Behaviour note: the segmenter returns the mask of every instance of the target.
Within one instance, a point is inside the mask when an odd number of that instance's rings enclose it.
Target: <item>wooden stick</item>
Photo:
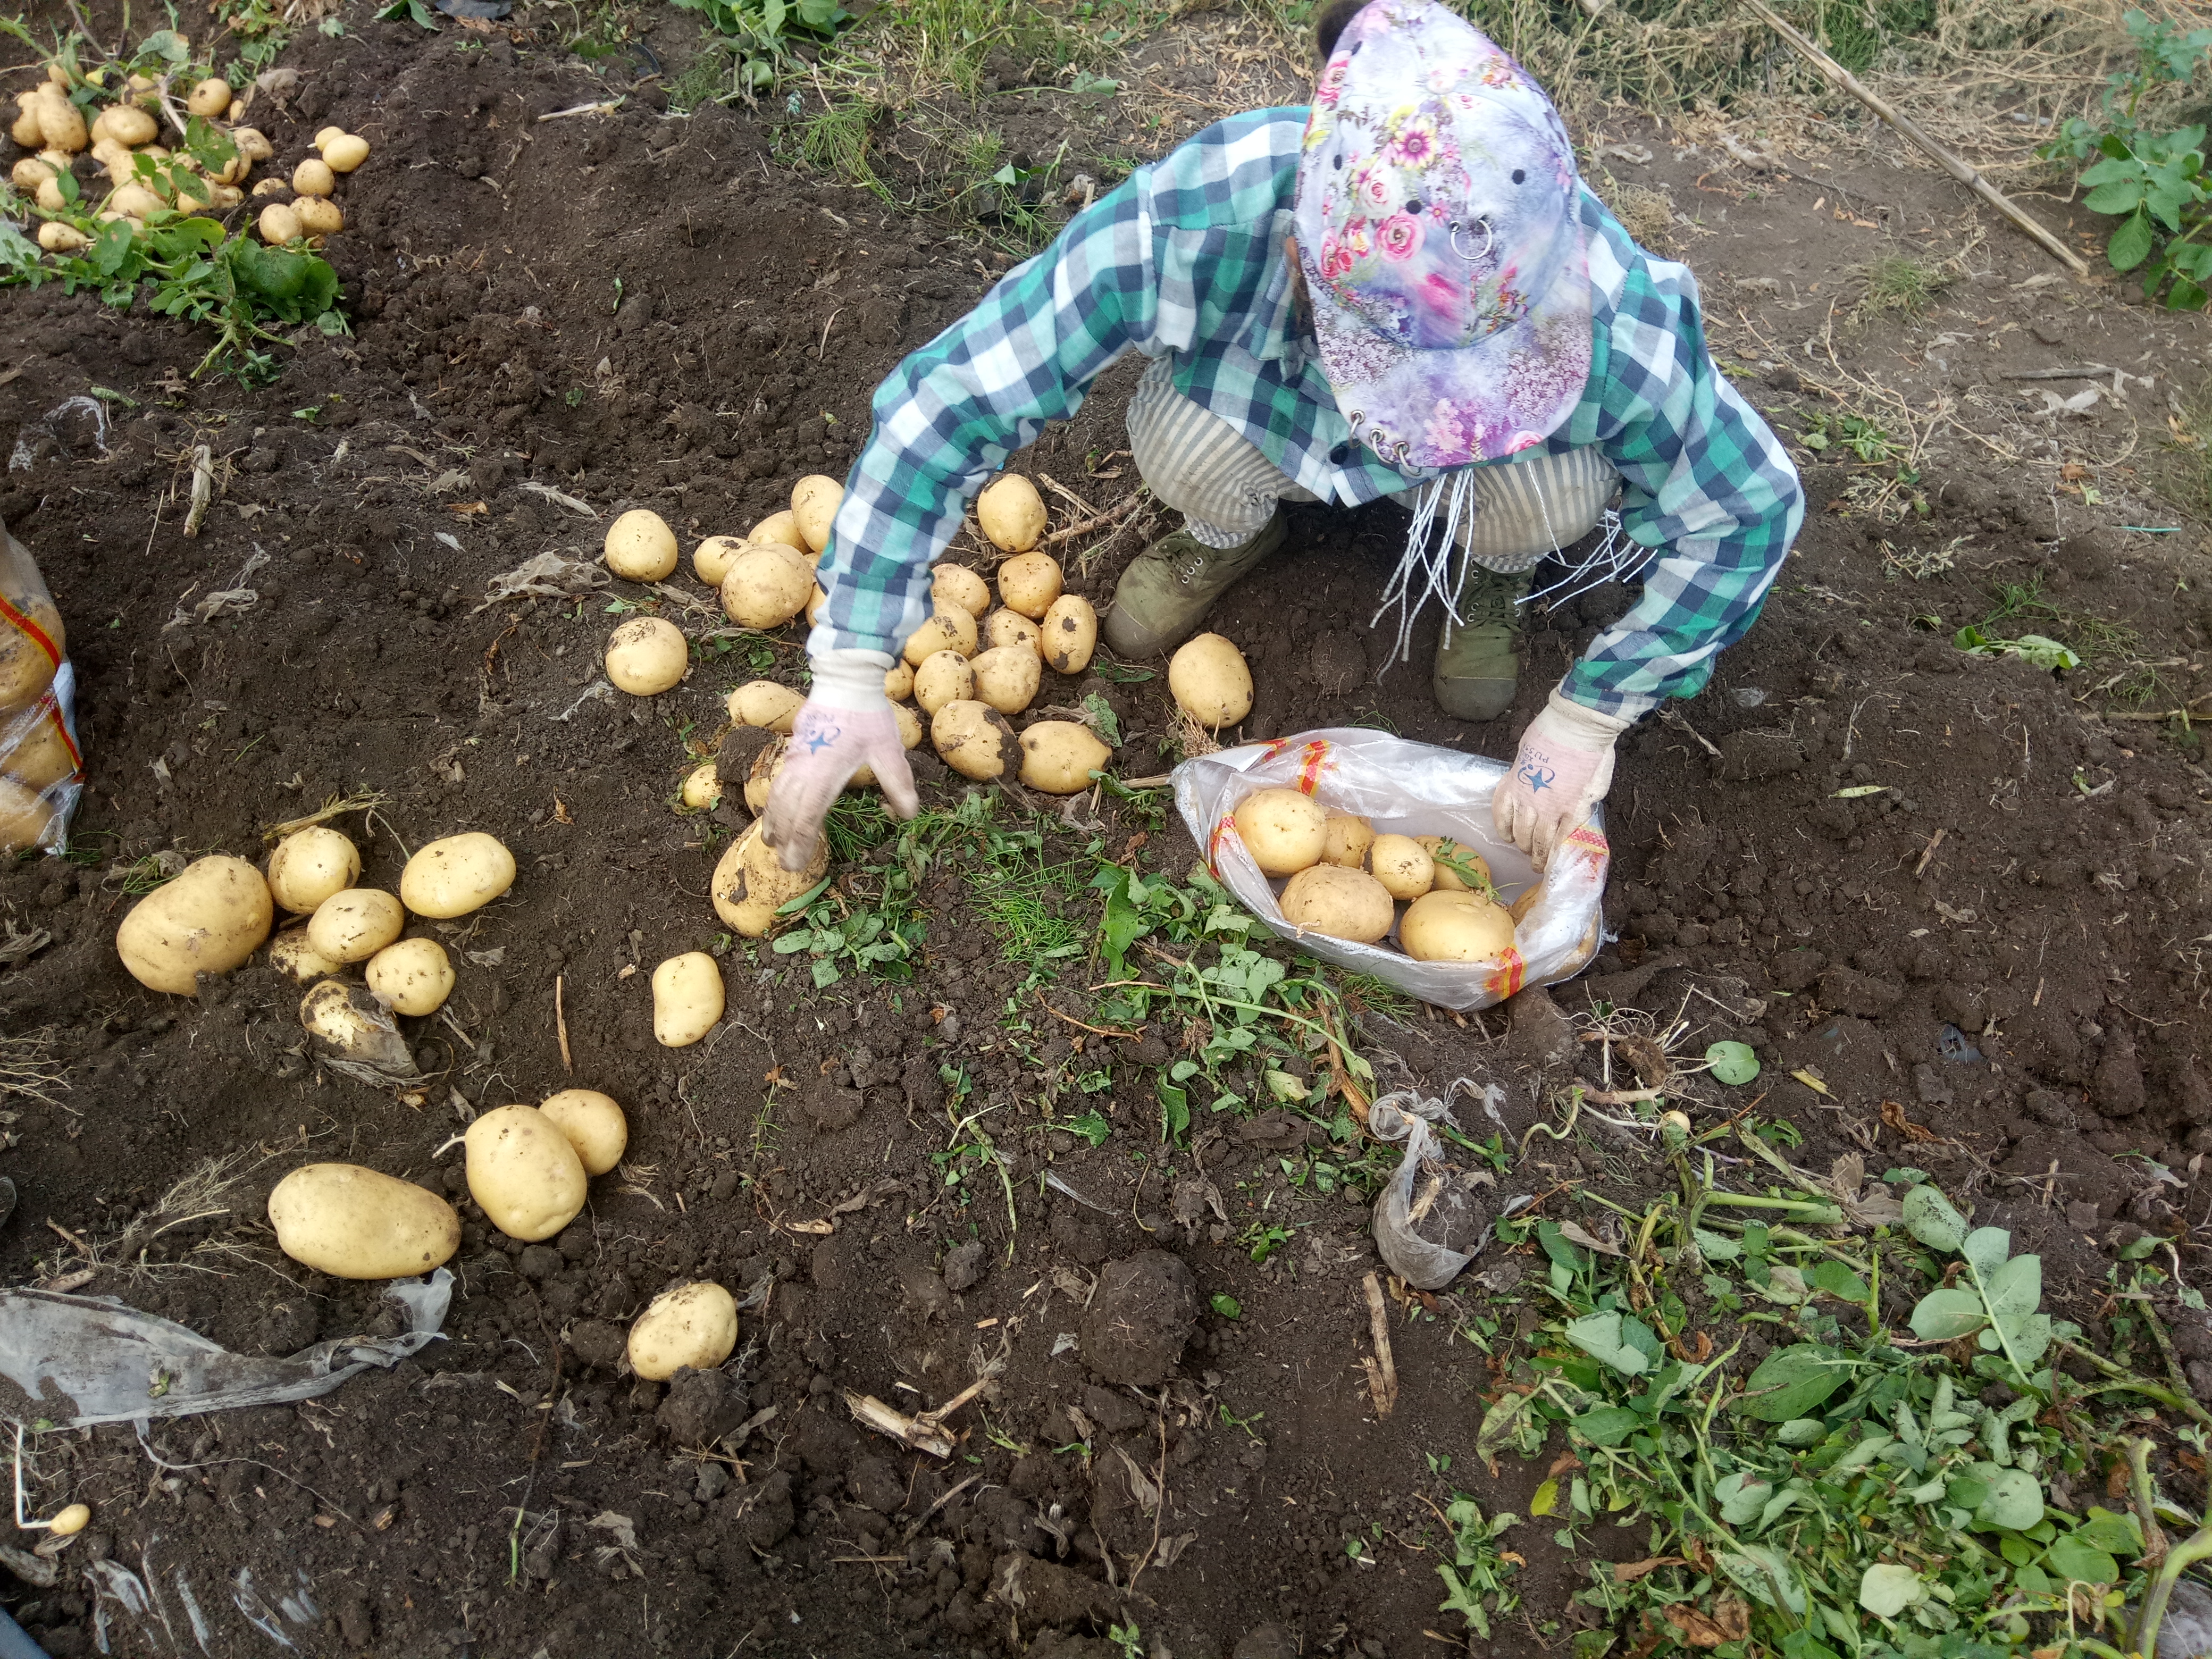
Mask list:
[[[1379,1418],[1387,1419],[1391,1414],[1397,1400],[1398,1386],[1389,1335],[1388,1307],[1376,1273],[1365,1274],[1363,1288],[1369,1312],[1376,1356],[1361,1360],[1368,1374],[1370,1396]]]
[[[1746,6],[1759,17],[1834,85],[1853,95],[1929,156],[1953,176],[2037,241],[2077,276],[2089,276],[2089,266],[2051,232],[1988,182],[1975,167],[1960,159],[1786,21],[1761,0],[1742,0]]]
[[[571,1052],[565,1018],[563,993],[565,975],[556,975],[556,1028],[559,1048],[565,1073],[573,1073]]]

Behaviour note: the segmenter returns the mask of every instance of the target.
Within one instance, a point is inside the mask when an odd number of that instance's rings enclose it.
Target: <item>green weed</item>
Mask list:
[[[825,46],[854,19],[836,0],[672,0],[680,9],[698,12],[720,39],[717,44],[734,58],[734,82],[740,91],[752,95],[769,89],[786,67],[799,61],[795,48],[800,45]]]
[[[891,198],[889,190],[875,172],[870,159],[873,125],[880,112],[865,98],[849,98],[834,103],[807,120],[801,135],[801,155],[808,166],[851,185],[870,190],[887,201]]]
[[[1914,320],[1926,315],[1939,295],[1956,280],[1955,275],[1930,262],[1900,253],[1880,257],[1856,270],[1860,291],[1850,313],[1852,322],[1863,325],[1894,319]]]

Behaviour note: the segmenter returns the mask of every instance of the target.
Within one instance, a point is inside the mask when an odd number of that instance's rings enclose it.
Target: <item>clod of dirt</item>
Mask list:
[[[1133,1432],[1145,1423],[1145,1414],[1136,1403],[1110,1389],[1093,1384],[1085,1387],[1081,1404],[1085,1413],[1110,1437]]]
[[[1107,1382],[1154,1386],[1164,1380],[1179,1358],[1197,1316],[1198,1299],[1194,1274],[1180,1259],[1163,1250],[1148,1250],[1106,1267],[1079,1332],[1081,1352],[1089,1366]]]
[[[1819,977],[1826,965],[1826,958],[1819,951],[1808,949],[1797,949],[1782,952],[1772,957],[1769,969],[1769,979],[1775,988],[1793,993],[1801,992],[1809,988]]]
[[[2106,1039],[2104,1053],[2094,1074],[2093,1091],[2098,1111],[2107,1118],[2130,1117],[2142,1111],[2145,1103],[2144,1083],[2132,1036],[2123,1026],[2114,1025]]]
[[[1347,696],[1365,684],[1370,672],[1365,652],[1356,636],[1345,631],[1329,630],[1314,641],[1307,665],[1316,688],[1325,697]]]
[[[1509,1029],[1502,1053],[1504,1059],[1516,1064],[1543,1069],[1565,1065],[1571,1060],[1575,1047],[1575,1036],[1567,1019],[1541,986],[1528,986],[1508,1001]]]
[[[896,1512],[906,1502],[906,1488],[889,1459],[870,1454],[854,1459],[847,1476],[848,1487],[855,1501],[879,1514],[889,1515]]]
[[[743,787],[758,755],[775,740],[776,734],[766,727],[738,726],[733,729],[721,742],[715,757],[717,779],[725,786]]]
[[[619,1327],[602,1320],[586,1320],[574,1325],[569,1334],[569,1345],[573,1352],[587,1365],[610,1371],[617,1370],[626,1353],[626,1335]]]
[[[1804,767],[1806,757],[1797,740],[1785,731],[1756,728],[1731,733],[1719,740],[1719,776],[1729,781],[1751,781],[1794,772]]]
[[[737,1429],[749,1414],[747,1399],[730,1376],[720,1370],[702,1371],[683,1366],[670,1378],[666,1393],[655,1414],[657,1425],[677,1444],[684,1446],[710,1446]]]
[[[1279,1109],[1270,1109],[1238,1125],[1235,1132],[1236,1138],[1243,1144],[1267,1151],[1292,1151],[1306,1144],[1315,1126]]]
[[[1089,1620],[1104,1622],[1115,1615],[1119,1603],[1107,1586],[1066,1566],[1023,1554],[1011,1553],[998,1559],[991,1575],[991,1595],[1021,1615],[1025,1624],[1066,1627]]]
[[[825,1133],[842,1131],[857,1120],[863,1106],[863,1097],[859,1091],[838,1087],[826,1078],[811,1083],[802,1093],[802,1105],[817,1130]]]
[[[1901,990],[1891,981],[1839,966],[1829,969],[1820,979],[1820,1001],[1828,1009],[1868,1018],[1886,1012],[1900,1000]]]
[[[1230,1659],[1297,1659],[1298,1650],[1296,1640],[1286,1628],[1279,1624],[1269,1623],[1255,1628],[1238,1642]]]
[[[971,1289],[983,1276],[986,1249],[984,1243],[979,1240],[959,1245],[947,1255],[942,1268],[944,1284],[949,1291],[957,1293]]]

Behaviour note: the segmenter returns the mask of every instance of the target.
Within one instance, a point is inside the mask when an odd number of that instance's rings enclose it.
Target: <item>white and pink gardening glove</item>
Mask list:
[[[779,851],[779,861],[787,871],[802,871],[811,860],[829,808],[849,780],[864,766],[872,769],[889,810],[897,819],[913,818],[920,803],[884,681],[893,659],[886,653],[860,648],[839,648],[811,658],[811,689],[794,722],[782,767],[774,780],[761,823],[764,842]]]
[[[1591,810],[1607,793],[1613,775],[1615,740],[1632,722],[1602,714],[1571,701],[1555,687],[1545,708],[1524,731],[1510,771],[1494,793],[1492,811],[1497,831],[1528,854],[1539,872],[1546,868],[1553,848],[1589,819]]]

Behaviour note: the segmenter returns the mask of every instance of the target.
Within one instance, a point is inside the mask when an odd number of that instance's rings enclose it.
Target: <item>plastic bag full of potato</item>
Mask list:
[[[12,854],[39,848],[58,854],[66,844],[68,821],[83,789],[84,775],[73,709],[75,678],[61,618],[28,550],[0,524],[0,854]]]
[[[1256,789],[1298,788],[1330,811],[1364,816],[1378,834],[1448,835],[1487,860],[1502,902],[1510,905],[1539,878],[1528,859],[1494,830],[1490,804],[1507,763],[1362,728],[1328,728],[1224,750],[1182,763],[1171,776],[1177,807],[1216,877],[1273,933],[1322,959],[1376,977],[1434,1006],[1463,1012],[1496,1005],[1528,984],[1551,984],[1573,976],[1595,955],[1601,937],[1601,905],[1609,860],[1601,810],[1553,854],[1542,890],[1516,929],[1516,947],[1497,962],[1459,963],[1416,961],[1395,947],[1395,927],[1387,941],[1372,946],[1315,933],[1285,921],[1277,902],[1283,883],[1263,876],[1242,843],[1232,818],[1237,804]]]

